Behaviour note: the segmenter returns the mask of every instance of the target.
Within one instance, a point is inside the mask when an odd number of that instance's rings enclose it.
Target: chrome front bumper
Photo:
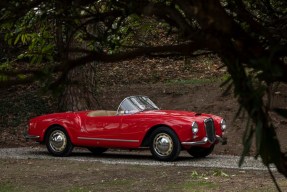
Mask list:
[[[207,139],[209,138],[205,137],[203,139],[199,141],[189,142],[183,142],[180,144],[184,145],[193,146],[203,145],[208,143],[212,143]],[[217,134],[216,136],[216,141],[218,141],[222,143],[222,145],[226,145],[227,143],[227,138],[218,136]]]
[[[25,132],[24,134],[23,132],[23,135],[26,141],[34,140],[34,141],[40,138],[40,136],[32,135],[30,135]]]

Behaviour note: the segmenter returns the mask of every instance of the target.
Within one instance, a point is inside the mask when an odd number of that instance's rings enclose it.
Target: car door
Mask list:
[[[130,125],[124,124],[122,123],[123,121],[128,115],[118,115],[114,116],[103,116],[91,117],[87,116],[85,122],[85,124],[86,136],[81,138],[82,139],[93,141],[94,144],[97,145],[109,147],[136,147],[139,145],[139,141],[134,135]]]
[[[85,122],[85,128],[87,132],[90,137],[103,138],[115,138],[116,135],[121,126],[121,122],[122,118],[121,116],[101,116],[91,117],[87,116]]]

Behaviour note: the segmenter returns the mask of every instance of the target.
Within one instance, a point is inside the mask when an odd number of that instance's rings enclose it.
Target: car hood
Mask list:
[[[186,118],[190,119],[191,117],[195,117],[199,119],[204,119],[212,117],[212,115],[208,114],[192,112],[188,111],[187,111],[169,110],[155,110],[151,111],[147,111],[141,112],[141,114],[150,115],[158,116],[156,115],[163,116],[167,116],[180,117],[186,119]]]

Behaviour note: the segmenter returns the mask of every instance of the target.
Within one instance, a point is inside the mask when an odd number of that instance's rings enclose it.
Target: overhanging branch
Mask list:
[[[43,69],[43,68],[27,70],[25,68],[24,70],[6,71],[0,70],[0,76],[3,75],[9,77],[6,81],[0,81],[0,87],[5,87],[13,85],[21,84],[30,83],[37,80],[41,78],[45,75],[51,75],[57,73],[61,74],[57,80],[51,84],[52,87],[60,85],[64,80],[69,71],[77,67],[93,62],[109,63],[113,62],[117,62],[134,59],[138,57],[143,56],[155,57],[165,55],[193,55],[194,51],[199,50],[205,48],[197,42],[191,42],[187,43],[174,45],[170,45],[150,47],[142,47],[129,51],[117,53],[113,54],[101,53],[97,51],[92,51],[78,48],[70,49],[70,53],[82,53],[84,56],[77,58],[73,60],[68,60],[67,62],[63,63]],[[19,78],[19,75],[29,75],[29,78]],[[50,71],[47,74],[42,71]]]

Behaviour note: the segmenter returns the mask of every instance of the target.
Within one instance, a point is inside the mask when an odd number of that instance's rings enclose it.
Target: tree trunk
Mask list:
[[[96,90],[96,62],[90,63],[83,66],[78,67],[71,70],[67,76],[65,81],[66,83],[62,92],[59,99],[59,109],[62,111],[77,111],[84,110],[97,109],[100,107],[97,101],[95,96]],[[70,45],[74,48],[79,47],[83,47],[87,48],[85,44],[79,43],[74,40]],[[67,55],[69,60],[73,60],[83,55],[79,54],[72,54]]]
[[[66,77],[62,92],[59,96],[58,107],[60,111],[75,111],[100,108],[95,96],[96,86],[96,80],[95,76],[96,72],[96,63],[90,63],[83,66],[77,67],[70,71]],[[82,42],[78,42],[74,37],[72,28],[69,24],[63,25],[64,21],[61,20],[61,18],[58,18],[55,23],[56,27],[55,28],[57,36],[56,37],[57,46],[59,54],[59,61],[65,63],[69,60],[73,60],[78,58],[82,56],[82,54],[69,53],[69,48],[82,48],[87,49],[87,45]],[[61,1],[57,1],[55,4],[55,8],[58,10],[66,10],[62,13],[65,17],[70,14],[70,10],[65,8],[70,6],[71,2],[66,0]]]
[[[99,105],[96,99],[95,94],[96,90],[95,69],[95,64],[91,63],[84,66],[76,68],[69,72],[69,73],[66,80],[67,84],[65,86],[63,91],[60,96],[59,105],[59,109],[62,111],[75,111],[93,109],[99,108]]]

